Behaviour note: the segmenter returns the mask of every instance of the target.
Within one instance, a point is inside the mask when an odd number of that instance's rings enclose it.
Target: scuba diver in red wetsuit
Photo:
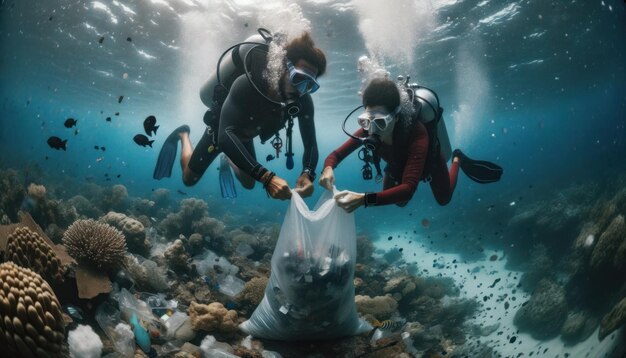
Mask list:
[[[271,143],[278,157],[283,145],[279,132],[286,124],[286,149],[287,169],[293,169],[293,154],[291,146],[291,136],[294,118],[297,117],[304,147],[302,161],[303,169],[296,183],[296,191],[303,197],[312,195],[318,156],[314,119],[314,109],[311,94],[320,87],[316,79],[324,74],[326,66],[326,58],[307,32],[284,45],[264,29],[259,29],[259,34],[229,48],[222,55],[217,65],[217,69],[200,91],[201,100],[209,107],[203,118],[207,127],[200,141],[194,149],[189,138],[189,127],[185,125],[179,127],[168,136],[160,152],[153,176],[156,180],[170,176],[179,141],[182,143],[181,165],[184,185],[195,185],[208,167],[220,153],[224,153],[221,158],[219,179],[223,198],[235,198],[236,193],[230,168],[235,169],[235,175],[246,189],[252,189],[257,181],[262,183],[270,197],[283,200],[291,198],[291,191],[286,181],[267,169],[257,161],[253,141],[258,135],[263,143],[273,137]],[[278,83],[272,84],[267,75],[269,56],[269,44],[277,40],[285,54],[281,64]]]
[[[452,164],[449,171],[446,163],[450,157],[450,146],[442,116],[443,109],[439,105],[439,101],[435,92],[427,88],[408,83],[409,79],[399,85],[385,77],[371,80],[363,92],[362,101],[363,105],[352,111],[344,122],[344,130],[351,138],[329,155],[324,162],[324,169],[319,181],[320,185],[331,191],[335,181],[334,170],[338,164],[351,153],[360,147],[359,158],[365,162],[362,170],[364,179],[372,179],[371,162],[377,169],[376,181],[383,181],[383,191],[375,193],[357,193],[349,191],[343,191],[335,195],[336,203],[349,213],[361,206],[373,206],[393,204],[404,207],[415,193],[420,179],[429,182],[435,198],[440,205],[446,205],[450,201],[456,185],[459,166],[470,179],[482,183],[498,182],[502,173],[502,168],[492,163],[484,161],[472,160],[457,149],[452,154]],[[363,106],[366,111],[357,118],[361,128],[351,135],[345,129],[345,123],[349,116]],[[401,89],[407,93],[406,105],[401,104]],[[380,172],[380,159],[385,160],[384,178]]]

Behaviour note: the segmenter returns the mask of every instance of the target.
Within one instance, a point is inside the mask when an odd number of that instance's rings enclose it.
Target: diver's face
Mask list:
[[[283,92],[287,100],[288,99],[296,99],[309,92],[300,93],[290,80],[290,74],[289,70],[286,70],[282,77]],[[313,74],[316,76],[318,72],[317,69],[308,62],[304,60],[300,59],[294,65],[295,69],[302,72]]]
[[[391,144],[393,129],[398,118],[396,114],[390,112],[383,106],[365,106],[365,112],[358,116],[358,124],[370,135],[378,135],[382,141],[388,144]]]

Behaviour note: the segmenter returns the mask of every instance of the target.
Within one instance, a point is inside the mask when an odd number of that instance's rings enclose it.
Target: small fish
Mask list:
[[[95,145],[94,148],[95,150],[99,150],[101,148],[97,145]]]
[[[98,41],[99,44],[102,44],[105,38],[106,37],[100,37]]]
[[[74,132],[74,135],[78,135],[79,131],[77,128]]]
[[[127,39],[125,39],[129,42],[133,42],[132,41],[131,37],[127,37]]]
[[[119,114],[121,113],[117,112],[116,111],[115,116],[119,116]]]
[[[133,140],[139,145],[143,147],[149,146],[152,147],[152,142],[153,144],[154,140],[149,140],[149,138],[142,134],[137,134],[139,135],[134,136]]]
[[[97,158],[96,161],[97,162],[101,162],[104,158],[101,156]]]
[[[377,320],[375,320],[372,324],[373,327],[378,328],[381,330],[391,331],[396,330],[404,325],[404,321],[385,320],[381,322]]]
[[[119,103],[121,103],[123,100],[124,96],[122,94],[120,97],[119,95],[118,102]]]
[[[495,253],[494,255],[491,256],[489,260],[492,261],[496,261],[498,257]]]
[[[111,122],[111,117],[107,117],[106,120],[107,122]]]
[[[276,158],[271,154],[268,154],[266,158],[266,161],[270,161]]]
[[[50,16],[49,19],[49,21],[52,21],[53,20],[53,16]]]
[[[52,136],[48,138],[47,142],[50,147],[57,150],[64,149],[62,150],[66,151],[66,146],[67,140],[63,140],[60,138],[56,136]]]
[[[182,191],[183,190],[178,189],[177,192],[181,195],[187,195],[187,193]]]
[[[65,120],[64,125],[67,128],[71,128],[75,126],[77,124],[77,120],[76,120],[73,118],[69,118]]]
[[[422,219],[421,223],[424,228],[429,228],[430,224],[429,220],[425,218],[423,219]]]
[[[50,158],[47,156],[45,156],[45,160],[48,160]]]
[[[509,302],[507,300],[504,304],[505,309],[508,309],[510,306]]]
[[[101,148],[100,146],[101,151],[104,151],[102,152],[106,151],[106,149],[103,145]]]
[[[115,177],[118,178],[122,177],[121,176],[121,174],[119,174]]]
[[[148,136],[152,136],[151,132],[152,133],[156,134],[159,127],[159,126],[156,125],[156,118],[154,115],[150,115],[144,120],[143,125],[145,132]]]

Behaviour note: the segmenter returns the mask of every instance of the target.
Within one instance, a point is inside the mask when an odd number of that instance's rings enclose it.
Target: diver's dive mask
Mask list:
[[[378,112],[371,112],[367,111],[358,116],[357,120],[359,125],[360,126],[371,135],[377,134],[381,136],[393,122],[396,119],[397,109],[396,111],[386,114]]]
[[[289,79],[291,83],[301,96],[302,96],[308,93],[313,93],[318,90],[320,86],[316,79],[316,74],[306,69],[302,69],[296,68],[287,58],[286,62],[287,68],[289,72]]]

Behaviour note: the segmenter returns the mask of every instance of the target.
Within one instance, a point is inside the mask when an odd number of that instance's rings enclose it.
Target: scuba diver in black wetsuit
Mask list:
[[[268,44],[274,39],[266,29],[259,29],[259,34],[226,50],[220,59],[217,70],[201,90],[201,99],[209,108],[204,117],[207,129],[194,151],[189,138],[189,126],[183,125],[170,134],[161,150],[153,176],[157,179],[170,176],[177,149],[179,138],[182,143],[181,165],[183,172],[183,182],[188,186],[194,185],[220,152],[229,158],[222,157],[220,168],[220,181],[223,197],[235,197],[229,165],[235,170],[235,175],[246,189],[254,188],[255,181],[261,182],[271,198],[283,200],[291,198],[291,191],[286,181],[257,163],[253,140],[258,135],[263,143],[274,136],[271,142],[278,158],[282,145],[279,132],[287,123],[286,148],[287,169],[293,168],[293,154],[291,150],[291,135],[294,117],[297,117],[304,148],[302,163],[304,168],[296,183],[296,191],[303,197],[312,195],[318,154],[314,123],[314,106],[310,95],[320,87],[316,79],[325,72],[326,60],[324,53],[314,45],[308,32],[284,45],[285,54],[277,83],[271,85],[268,74]],[[231,55],[222,61],[229,51]]]

